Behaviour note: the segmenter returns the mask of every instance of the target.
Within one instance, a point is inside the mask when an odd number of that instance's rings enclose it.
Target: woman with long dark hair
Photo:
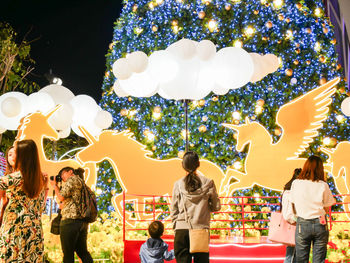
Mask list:
[[[12,146],[8,148],[5,155],[6,165],[6,169],[4,175],[7,175],[12,173],[14,168],[15,163],[14,154],[15,148]],[[1,205],[0,216],[0,225],[1,227],[4,212],[8,202],[8,200],[6,196],[6,191],[4,190],[0,190],[0,201]]]
[[[0,262],[28,262],[39,263],[43,262],[44,256],[43,236],[41,222],[41,215],[45,207],[45,192],[47,181],[41,172],[37,147],[33,140],[24,140],[14,143],[14,160],[15,158],[14,172],[0,178],[0,190],[7,190],[10,194],[8,197],[9,201],[4,214],[3,223],[0,229]]]
[[[191,223],[193,229],[209,229],[210,225],[210,212],[219,211],[221,207],[219,198],[216,189],[214,181],[201,175],[196,169],[200,166],[199,157],[195,152],[190,151],[185,153],[183,158],[182,165],[186,172],[186,176],[175,182],[173,190],[171,209],[171,219],[175,230],[174,247],[176,262],[181,263],[191,263],[193,258],[195,263],[205,263],[209,262],[209,253],[190,253],[189,234],[190,225]],[[190,219],[190,224],[187,219]]]
[[[296,225],[296,218],[294,213],[292,204],[290,200],[290,191],[292,183],[296,180],[300,173],[302,169],[300,168],[296,168],[293,173],[293,175],[291,179],[285,184],[284,189],[282,196],[282,213],[283,217],[288,223]],[[286,249],[286,254],[285,258],[284,263],[294,263],[296,262],[295,251],[295,246],[287,246]]]
[[[313,262],[325,262],[329,233],[326,220],[326,215],[332,205],[336,202],[326,182],[323,165],[321,158],[313,155],[309,157],[305,163],[301,172],[297,179],[292,184],[291,189],[290,200],[294,205],[297,217],[296,232],[295,236],[296,246],[296,262],[300,263],[309,262],[309,257],[311,245],[313,246]]]

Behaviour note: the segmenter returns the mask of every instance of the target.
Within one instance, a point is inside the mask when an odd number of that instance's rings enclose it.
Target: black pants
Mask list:
[[[209,263],[209,253],[192,253],[192,255],[189,251],[190,244],[189,243],[189,230],[185,229],[181,229],[179,230],[175,230],[174,247],[175,256],[176,260],[177,263],[191,263],[192,261],[192,256],[194,260],[194,263]]]
[[[81,220],[75,219],[67,219],[61,221],[60,226],[60,237],[62,249],[64,255],[63,260],[64,263],[74,263],[74,253],[75,251],[83,263],[92,263],[93,259],[87,249],[87,239],[88,223]]]

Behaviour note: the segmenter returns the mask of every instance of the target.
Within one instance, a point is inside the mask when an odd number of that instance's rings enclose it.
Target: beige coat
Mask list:
[[[198,175],[202,183],[201,187],[195,191],[190,193],[185,190],[184,178],[181,179],[175,182],[173,190],[171,208],[171,218],[173,225],[173,229],[190,229],[190,225],[188,223],[185,218],[184,203],[185,203],[187,214],[190,221],[193,229],[198,229],[209,228],[210,222],[210,212],[219,211],[221,208],[220,201],[217,193],[215,184],[213,180],[205,177],[201,175]]]

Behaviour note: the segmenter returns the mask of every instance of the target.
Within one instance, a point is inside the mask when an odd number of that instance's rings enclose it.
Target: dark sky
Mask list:
[[[48,81],[44,76],[51,68],[53,74],[61,78],[64,86],[70,89],[75,95],[84,94],[92,96],[98,103],[101,97],[101,89],[105,68],[105,55],[113,36],[113,26],[120,13],[122,6],[122,0],[20,0],[1,0],[0,11],[0,20],[8,22],[22,38],[28,32],[27,40],[35,40],[31,45],[32,49],[31,56],[36,62],[35,69],[30,79],[36,82],[42,87],[48,85]]]

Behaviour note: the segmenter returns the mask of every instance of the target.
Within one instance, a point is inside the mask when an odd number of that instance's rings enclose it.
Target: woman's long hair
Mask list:
[[[42,175],[40,165],[37,146],[34,141],[29,139],[30,140],[24,140],[16,142],[15,146],[16,148],[16,158],[14,170],[16,171],[20,171],[23,177],[23,183],[22,188],[23,190],[29,198],[35,198],[39,195],[42,190],[44,186],[44,179]]]
[[[185,178],[185,187],[186,191],[190,192],[194,192],[196,190],[201,187],[201,182],[199,178],[198,178],[196,174],[196,170],[199,166],[199,158],[198,156],[195,152],[191,151],[187,151],[183,157],[182,165],[184,169],[188,172],[187,176]]]
[[[6,152],[5,157],[7,165],[6,166],[5,175],[9,174],[14,172],[14,167],[11,167],[13,166],[9,163],[8,159],[9,157],[9,153],[11,149],[14,149],[14,146],[12,146],[8,148]]]
[[[58,174],[59,174],[61,177],[63,172],[73,171],[73,174],[78,175],[83,181],[84,179],[84,174],[85,170],[79,167],[80,168],[75,169],[72,167],[65,167],[61,169]]]
[[[296,168],[294,171],[292,178],[285,184],[284,189],[285,190],[290,190],[291,188],[291,186],[294,180],[297,179],[297,178],[301,172],[303,170],[300,168]]]
[[[313,155],[307,159],[299,176],[298,175],[298,179],[316,181],[322,180],[320,181],[325,181],[324,170],[323,163],[320,157]]]

